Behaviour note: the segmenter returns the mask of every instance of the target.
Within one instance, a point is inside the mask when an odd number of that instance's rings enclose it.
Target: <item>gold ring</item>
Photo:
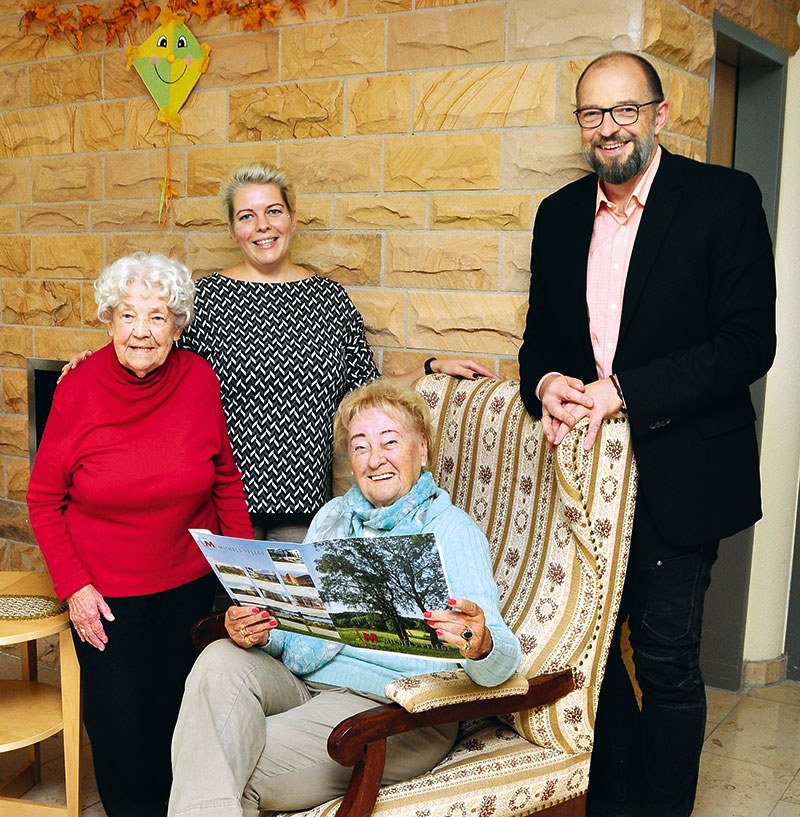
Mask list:
[[[240,633],[244,639],[248,637],[248,631],[246,626],[245,626],[240,629]]]
[[[80,634],[83,635],[84,635],[86,631],[85,630],[83,627],[80,627],[79,630]]]
[[[251,646],[253,642],[252,641],[249,636],[250,635],[245,635],[244,638],[245,643],[249,646]]]

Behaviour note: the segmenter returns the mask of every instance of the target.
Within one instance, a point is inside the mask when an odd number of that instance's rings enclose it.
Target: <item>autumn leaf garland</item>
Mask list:
[[[45,35],[52,39],[59,39],[62,35],[78,50],[82,49],[84,32],[95,27],[105,29],[105,41],[108,46],[116,38],[120,43],[128,27],[133,21],[156,22],[163,8],[159,5],[145,0],[124,0],[104,16],[103,8],[92,4],[79,4],[72,8],[61,10],[51,3],[21,4],[23,12],[21,23],[28,33],[40,23],[43,27]],[[304,0],[168,0],[167,7],[175,13],[184,15],[189,19],[196,17],[202,22],[221,14],[242,18],[243,30],[261,31],[265,23],[273,25],[281,7],[289,7],[305,18]],[[330,0],[331,7],[336,4],[336,0]]]

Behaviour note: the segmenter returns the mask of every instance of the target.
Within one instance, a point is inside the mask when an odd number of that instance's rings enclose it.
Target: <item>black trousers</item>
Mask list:
[[[139,596],[105,597],[116,619],[103,624],[109,640],[103,652],[83,642],[73,633],[82,675],[84,721],[91,744],[99,794],[108,817],[165,817],[171,782],[170,744],[182,697],[185,680],[197,655],[190,641],[190,625],[209,611],[218,582],[212,573],[202,578],[163,592]]]
[[[630,560],[619,615],[599,698],[590,773],[587,817],[690,817],[694,804],[706,717],[705,689],[699,665],[699,654],[704,600],[719,542],[683,549],[664,541],[655,528],[643,502],[636,510]],[[619,640],[622,623],[628,619],[636,677],[643,694],[640,712],[631,683],[621,656]]]

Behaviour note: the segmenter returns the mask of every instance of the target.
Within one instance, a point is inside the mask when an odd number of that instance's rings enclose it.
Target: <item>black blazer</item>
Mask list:
[[[768,371],[775,353],[775,277],[772,247],[757,185],[748,174],[679,157],[662,150],[661,163],[649,193],[631,257],[623,301],[620,334],[614,364],[629,412],[634,450],[639,468],[639,485],[661,534],[675,545],[695,545],[727,536],[752,524],[761,516],[759,469],[753,410],[748,386]],[[521,393],[528,411],[539,416],[542,406],[533,393],[541,376],[553,370],[591,382],[597,379],[586,306],[586,267],[596,205],[597,176],[590,175],[565,187],[543,201],[536,215],[532,248],[530,302],[520,359]]]

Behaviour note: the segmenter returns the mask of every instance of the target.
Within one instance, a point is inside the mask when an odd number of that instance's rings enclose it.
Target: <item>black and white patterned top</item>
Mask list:
[[[268,283],[235,280],[216,273],[197,281],[194,322],[184,331],[179,344],[205,357],[220,379],[223,404],[234,454],[242,474],[250,512],[270,513],[315,512],[327,500],[332,458],[333,421],[339,402],[347,392],[379,376],[365,334],[362,318],[341,284],[316,276],[294,282]]]

